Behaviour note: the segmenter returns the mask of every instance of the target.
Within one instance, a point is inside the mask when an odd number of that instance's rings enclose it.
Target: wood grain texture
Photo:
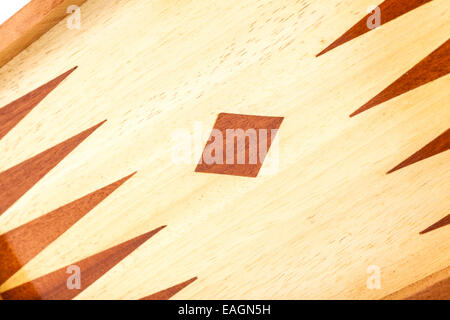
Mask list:
[[[54,26],[67,15],[67,8],[71,5],[80,5],[87,0],[32,0],[7,21],[0,25],[0,68]]]
[[[73,264],[75,266],[79,267],[81,279],[81,287],[73,289],[68,288],[67,283],[70,275],[67,271],[68,266],[53,272],[49,274],[2,293],[3,299],[8,300],[69,300],[73,298],[88,287],[99,278],[123,259],[130,254],[164,227],[160,227],[152,231],[139,236],[135,238]]]
[[[11,168],[0,173],[0,215],[2,214],[41,179],[60,162],[82,142],[105,122],[102,122],[59,144]]]
[[[251,0],[240,1],[92,0],[82,5],[82,29],[70,30],[61,22],[0,69],[0,106],[7,104],[76,64],[79,68],[0,140],[0,171],[5,171],[105,119],[109,119],[0,216],[0,230],[3,234],[86,195],[87,190],[97,190],[133,172],[139,171],[1,285],[0,294],[116,245],[163,224],[170,226],[82,291],[75,299],[140,299],[195,277],[199,278],[170,299],[381,299],[449,266],[450,254],[447,225],[422,235],[418,233],[442,219],[450,207],[449,152],[442,152],[387,175],[387,171],[425,147],[449,128],[450,78],[447,74],[385,102],[380,106],[351,119],[347,116],[393,83],[449,40],[450,1],[432,0],[318,58],[317,54],[362,18],[373,0],[281,1]],[[194,172],[219,113],[283,118],[282,124],[256,178]],[[380,267],[381,285],[379,289],[368,288],[371,266]],[[175,147],[185,147],[188,161],[174,162]]]
[[[450,214],[448,215],[432,225],[424,230],[419,233],[421,234],[425,234],[432,231],[442,228],[450,224]]]
[[[156,293],[143,298],[140,300],[168,300],[171,298],[183,289],[198,279],[196,277],[182,283]]]
[[[93,192],[83,197],[23,225],[0,236],[0,285],[5,281],[40,252],[96,206],[133,175],[130,175],[103,188]]]
[[[398,79],[376,96],[350,115],[352,117],[358,114],[396,97],[409,91],[419,87],[446,75],[450,72],[450,39],[446,41],[446,42]]]
[[[0,139],[2,138],[13,128],[36,106],[70,74],[77,68],[75,67],[31,92],[1,108],[0,111]]]
[[[432,141],[411,156],[407,159],[402,162],[395,167],[388,171],[388,174],[418,162],[446,151],[450,149],[450,128],[444,132]]]
[[[433,0],[385,0],[378,6],[380,10],[380,26],[389,22]],[[367,23],[368,19],[375,13],[371,11],[371,13],[367,15],[340,37],[322,51],[317,55],[318,57],[335,48],[364,34],[371,31],[373,29],[368,28]]]

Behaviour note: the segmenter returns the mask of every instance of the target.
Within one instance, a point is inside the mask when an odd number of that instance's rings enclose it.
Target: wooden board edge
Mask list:
[[[0,45],[0,68],[4,65],[48,31],[64,18],[67,16],[67,8],[71,5],[82,5],[87,0],[31,0],[28,4],[0,26],[0,39],[3,39]]]

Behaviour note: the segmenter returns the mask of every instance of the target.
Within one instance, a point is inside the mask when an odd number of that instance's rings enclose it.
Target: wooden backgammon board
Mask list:
[[[450,75],[450,0],[204,0],[33,0],[0,27],[0,299],[374,299],[450,299]]]

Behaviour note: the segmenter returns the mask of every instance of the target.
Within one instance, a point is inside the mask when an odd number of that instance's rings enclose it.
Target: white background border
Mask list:
[[[7,20],[12,16],[30,1],[31,0],[1,0],[0,3],[0,24]]]

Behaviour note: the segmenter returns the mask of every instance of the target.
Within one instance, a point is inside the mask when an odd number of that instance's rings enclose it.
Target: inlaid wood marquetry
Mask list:
[[[102,122],[57,145],[15,166],[0,173],[0,215],[2,214],[51,170],[60,162],[72,151],[98,128],[105,122]]]
[[[378,5],[380,13],[380,26],[389,22],[433,0],[386,0]],[[367,15],[345,33],[317,55],[318,56],[322,55],[331,50],[366,33],[372,30],[368,28],[367,23],[371,15],[376,12],[372,12]],[[375,1],[372,6],[376,5]]]
[[[135,174],[132,174],[99,190],[93,192],[83,197],[23,225],[0,236],[0,284],[5,281],[40,252],[91,210],[126,181]]]
[[[352,117],[360,113],[407,92],[415,89],[427,83],[435,80],[446,75],[450,72],[450,40],[447,40],[444,44],[437,49],[402,76],[380,93],[350,115]]]
[[[158,232],[165,227],[161,227],[154,230],[99,253],[80,261],[72,264],[80,269],[81,283],[80,288],[70,288],[67,286],[68,276],[67,267],[60,269],[49,274],[2,293],[3,299],[18,300],[63,300],[72,299],[88,287],[99,278],[123,259]]]
[[[63,74],[16,100],[1,108],[0,109],[0,139],[2,138],[24,118],[33,108],[37,105],[69,75],[76,69],[76,67]]]
[[[175,295],[180,291],[198,279],[196,277],[179,284],[164,290],[148,296],[141,299],[142,300],[168,300]]]
[[[450,214],[437,222],[419,233],[424,234],[426,234],[427,233],[449,225],[450,223]]]
[[[450,149],[450,128],[443,133],[428,144],[419,150],[407,159],[396,166],[392,169],[387,172],[391,173],[408,166],[438,154],[446,151]]]

